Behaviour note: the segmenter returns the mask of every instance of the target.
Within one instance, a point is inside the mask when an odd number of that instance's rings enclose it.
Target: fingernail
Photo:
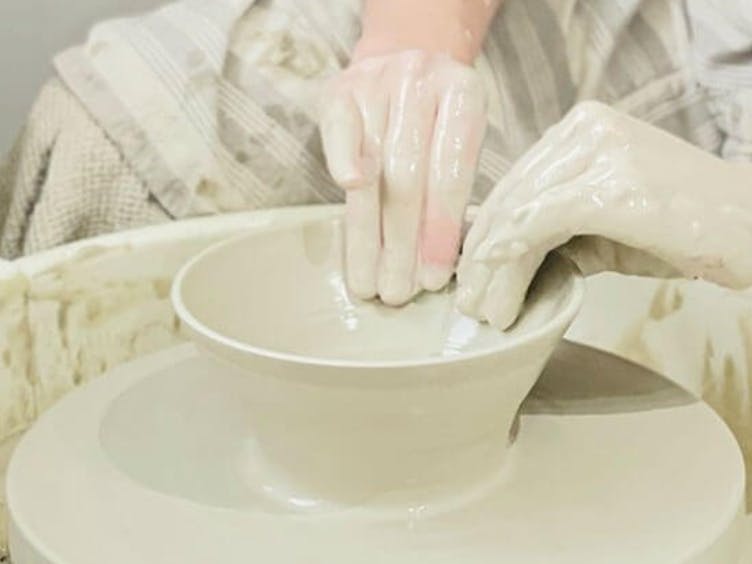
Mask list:
[[[495,328],[501,331],[506,331],[512,327],[518,318],[517,308],[507,305],[505,307],[488,312],[487,318],[489,323]]]
[[[468,290],[466,289],[462,289],[457,292],[456,299],[456,306],[458,311],[464,315],[471,317],[475,317],[474,312],[471,306],[472,300],[468,298],[467,294]]]
[[[518,303],[515,302],[514,296],[506,292],[512,288],[505,288],[501,290],[492,291],[487,294],[481,309],[485,317],[492,326],[501,331],[506,331],[515,323],[518,317],[520,308]],[[511,294],[515,294],[512,290]]]
[[[405,277],[394,275],[386,275],[379,283],[379,296],[386,305],[395,306],[401,306],[408,302],[414,295],[414,284]]]
[[[433,264],[425,264],[421,266],[421,286],[428,291],[439,291],[447,285],[451,278],[453,270],[450,268]]]
[[[350,169],[342,170],[338,171],[335,176],[337,184],[342,188],[346,190],[358,189],[364,186],[365,182],[364,178],[360,171],[351,167]]]
[[[478,302],[477,289],[470,286],[463,286],[458,289],[456,296],[456,306],[460,313],[469,317],[477,318],[478,316],[477,306]]]
[[[375,298],[377,294],[376,283],[372,276],[368,276],[363,272],[358,273],[350,273],[348,276],[348,288],[351,294],[358,299],[363,300],[369,300]]]
[[[465,267],[458,278],[459,282],[458,298],[457,301],[459,310],[469,316],[476,317],[484,298],[491,275],[490,269],[481,263],[473,263]]]

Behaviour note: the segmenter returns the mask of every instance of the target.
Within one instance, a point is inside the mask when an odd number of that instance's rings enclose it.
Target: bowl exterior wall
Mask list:
[[[508,451],[510,431],[521,404],[533,386],[562,335],[564,328],[559,333],[546,335],[515,348],[452,363],[398,368],[314,366],[240,353],[228,360],[227,350],[195,333],[192,337],[210,353],[245,370],[253,388],[254,401],[247,407],[257,446],[269,467],[269,492],[281,500],[304,499],[349,504],[398,493],[409,502],[426,492],[451,494],[494,478],[499,472]]]

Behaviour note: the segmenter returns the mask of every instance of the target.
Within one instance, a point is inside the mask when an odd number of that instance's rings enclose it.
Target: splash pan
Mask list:
[[[304,562],[413,564],[419,562],[455,564],[513,562],[521,564],[663,564],[667,563],[728,564],[739,561],[744,475],[739,449],[727,429],[709,408],[658,376],[604,353],[565,343],[559,347],[522,410],[520,433],[501,472],[481,491],[467,491],[452,499],[429,497],[417,504],[385,506],[374,501],[325,508],[279,502],[277,494],[267,490],[268,469],[251,424],[256,389],[245,370],[231,369],[189,345],[138,360],[72,394],[45,414],[17,447],[7,478],[13,564],[162,564],[166,562],[244,564],[250,561],[296,564]]]

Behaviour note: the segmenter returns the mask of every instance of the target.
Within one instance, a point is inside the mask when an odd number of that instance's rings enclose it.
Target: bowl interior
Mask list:
[[[178,314],[189,327],[201,336],[250,353],[269,355],[284,355],[290,359],[362,363],[406,363],[493,351],[532,336],[552,326],[559,328],[571,321],[579,304],[580,280],[569,263],[556,255],[548,260],[532,287],[523,315],[512,329],[503,333],[458,313],[455,308],[452,287],[440,293],[425,293],[403,308],[391,308],[376,302],[362,302],[349,296],[343,275],[343,227],[340,219],[328,219],[247,235],[210,248],[186,265],[176,280],[172,297]]]

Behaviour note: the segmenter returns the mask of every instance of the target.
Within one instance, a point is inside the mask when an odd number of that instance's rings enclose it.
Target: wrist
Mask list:
[[[407,50],[420,50],[430,53],[445,54],[462,63],[471,64],[479,54],[489,26],[501,0],[389,0],[367,0],[364,9],[362,35],[356,46],[353,56],[354,62],[370,57],[381,56]]]
[[[420,51],[431,54],[441,54],[446,55],[459,62],[470,65],[478,55],[478,50],[457,36],[451,39],[444,38],[440,39],[428,37],[419,37],[409,34],[403,34],[393,29],[386,33],[370,33],[361,37],[356,46],[351,61],[356,62],[367,58],[385,56],[406,51]]]

